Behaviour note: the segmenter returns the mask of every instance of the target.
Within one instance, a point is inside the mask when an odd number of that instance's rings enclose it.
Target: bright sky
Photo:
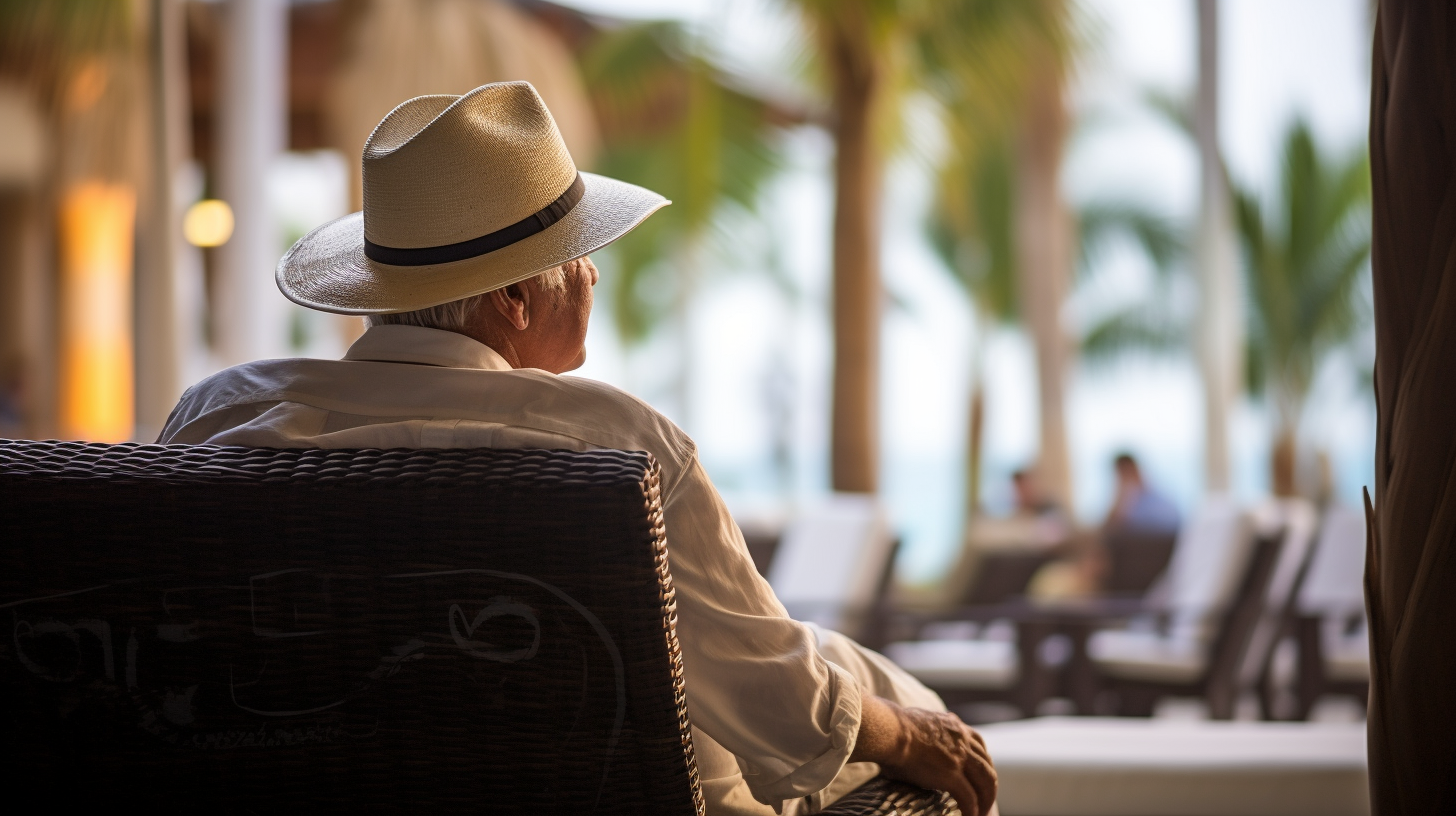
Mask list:
[[[808,130],[792,135],[785,147],[790,169],[763,204],[800,297],[788,300],[758,275],[711,275],[693,306],[690,333],[668,331],[633,353],[623,353],[604,314],[593,321],[587,366],[579,373],[616,384],[649,400],[685,426],[699,443],[704,462],[732,505],[744,515],[793,511],[782,503],[771,453],[775,411],[789,414],[792,494],[802,503],[826,491],[830,338],[827,319],[832,146],[823,133]],[[968,309],[918,232],[929,183],[922,168],[910,160],[893,164],[887,183],[883,269],[887,285],[898,302],[887,314],[883,344],[883,493],[893,521],[905,538],[901,573],[914,581],[933,577],[957,548],[971,335]],[[1293,115],[1307,115],[1321,141],[1344,150],[1364,140],[1368,102],[1369,23],[1366,0],[1224,0],[1222,28],[1222,142],[1235,178],[1261,188],[1273,179],[1279,138]],[[1099,37],[1073,95],[1084,120],[1070,148],[1063,184],[1072,202],[1104,198],[1134,199],[1184,219],[1192,214],[1197,192],[1196,157],[1190,145],[1138,104],[1148,87],[1186,94],[1193,87],[1195,51],[1193,0],[1086,0]],[[1126,447],[1140,454],[1153,479],[1187,509],[1201,491],[1201,400],[1197,377],[1187,362],[1136,360],[1108,369],[1080,369],[1071,379],[1068,404],[1078,512],[1085,521],[1100,517],[1110,496],[1109,459]],[[781,0],[565,0],[583,9],[624,17],[676,17],[700,26],[735,68],[768,82],[783,82],[794,39],[792,19]],[[1036,455],[1036,407],[1031,353],[1020,336],[995,335],[988,346],[987,500],[994,509],[1009,502],[1006,475]],[[1374,407],[1358,391],[1350,367],[1327,370],[1305,429],[1313,442],[1332,453],[1341,498],[1354,502],[1371,469]],[[274,196],[285,221],[305,227],[342,213],[343,201],[311,202],[307,189],[343,191],[340,159],[321,154],[282,169]],[[1267,424],[1260,408],[1241,409],[1234,426],[1237,493],[1251,499],[1266,489]],[[1091,303],[1135,297],[1150,273],[1131,250],[1110,253]],[[297,324],[313,356],[336,356],[339,342],[324,322],[300,311]],[[679,403],[674,381],[683,353],[691,360],[688,409]],[[1072,325],[1088,305],[1078,301],[1066,311]]]

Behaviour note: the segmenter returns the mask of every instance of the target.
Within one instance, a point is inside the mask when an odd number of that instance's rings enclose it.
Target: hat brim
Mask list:
[[[348,315],[388,314],[422,309],[483,293],[524,280],[596,251],[626,234],[670,201],[642,187],[595,174],[581,172],[585,188],[581,201],[563,218],[541,232],[481,256],[443,264],[415,266],[397,266],[376,262],[365,256],[363,214],[356,212],[323,225],[299,240],[281,259],[275,273],[278,287],[289,300],[312,309]]]

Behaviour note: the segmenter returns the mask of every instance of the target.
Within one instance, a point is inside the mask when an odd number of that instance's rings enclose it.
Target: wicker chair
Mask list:
[[[0,604],[14,633],[0,642],[0,755],[17,800],[60,795],[73,807],[126,804],[161,812],[345,811],[689,814],[703,811],[689,728],[656,463],[646,453],[477,450],[324,451],[0,441]],[[916,812],[942,813],[944,797],[878,780],[845,800],[846,812],[870,812],[908,797],[924,803]]]

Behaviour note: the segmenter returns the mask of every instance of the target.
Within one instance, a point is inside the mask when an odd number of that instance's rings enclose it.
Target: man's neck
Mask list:
[[[469,326],[451,330],[482,344],[494,351],[514,369],[522,368],[520,355],[508,337],[503,336],[500,332],[494,331],[492,325],[483,327]]]

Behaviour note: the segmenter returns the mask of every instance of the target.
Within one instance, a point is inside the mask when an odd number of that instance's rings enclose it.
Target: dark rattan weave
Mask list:
[[[0,642],[0,757],[11,801],[150,809],[154,812],[406,810],[420,812],[689,814],[703,810],[685,709],[656,465],[647,454],[477,450],[391,451],[272,450],[0,441],[0,608],[8,633]]]
[[[905,783],[884,778],[876,778],[848,794],[823,811],[824,816],[960,816],[960,812],[948,794],[927,790]]]

